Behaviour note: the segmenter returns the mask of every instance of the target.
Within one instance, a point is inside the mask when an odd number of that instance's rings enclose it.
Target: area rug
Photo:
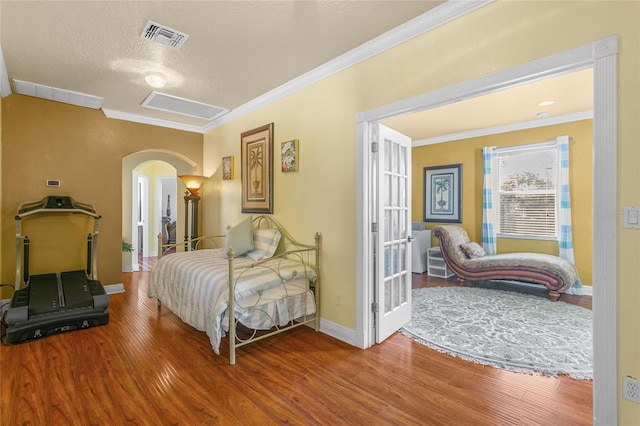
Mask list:
[[[412,292],[412,320],[400,330],[406,336],[435,350],[477,363],[516,372],[549,376],[566,375],[578,379],[591,380],[593,376],[592,353],[592,327],[591,310],[559,301],[553,302],[542,297],[505,291],[465,287],[416,288]]]

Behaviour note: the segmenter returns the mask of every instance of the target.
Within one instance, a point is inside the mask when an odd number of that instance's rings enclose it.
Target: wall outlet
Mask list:
[[[623,380],[623,398],[640,403],[640,380],[633,378],[629,376],[625,376]]]

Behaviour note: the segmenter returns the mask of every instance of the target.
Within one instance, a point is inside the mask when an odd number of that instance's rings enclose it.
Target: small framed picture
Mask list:
[[[298,140],[297,139],[293,140],[287,141],[281,144],[281,169],[283,173],[290,172],[298,171]]]
[[[234,157],[232,156],[222,157],[222,179],[225,180],[233,180],[234,178]]]

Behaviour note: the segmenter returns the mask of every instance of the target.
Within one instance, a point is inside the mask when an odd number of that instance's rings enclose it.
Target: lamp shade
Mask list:
[[[202,184],[207,178],[206,176],[192,175],[177,175],[184,183],[187,188],[193,195],[197,195],[198,191]]]

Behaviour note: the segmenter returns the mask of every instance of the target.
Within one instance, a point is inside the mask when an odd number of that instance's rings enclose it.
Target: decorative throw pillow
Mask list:
[[[472,259],[480,257],[486,256],[486,252],[482,246],[475,242],[468,242],[460,245],[460,247],[467,257],[467,258]]]
[[[225,246],[225,254],[231,247],[235,258],[246,253],[254,249],[253,240],[253,229],[252,216],[249,216],[228,230]]]
[[[267,259],[273,256],[276,250],[281,237],[280,231],[276,229],[256,229],[253,234],[253,238],[254,250],[247,253],[247,256],[253,259],[258,260]]]

